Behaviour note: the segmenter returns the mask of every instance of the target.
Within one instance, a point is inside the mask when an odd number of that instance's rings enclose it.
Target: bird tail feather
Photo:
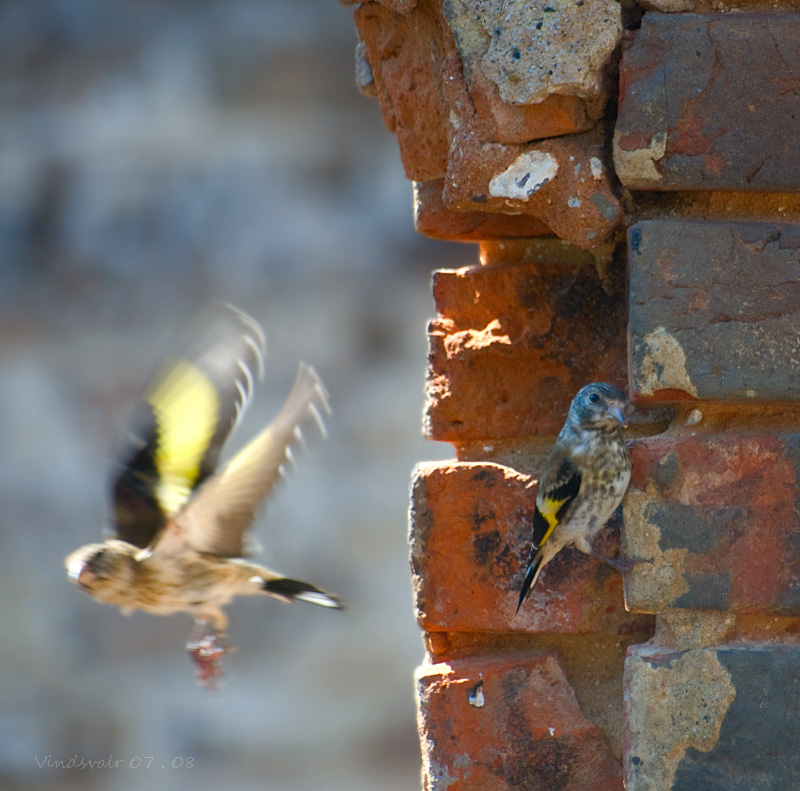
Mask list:
[[[542,567],[543,555],[540,549],[529,562],[524,580],[522,584],[517,607],[515,614],[517,613],[525,600],[530,594],[538,578],[539,573]]]
[[[286,602],[297,600],[305,601],[329,608],[342,609],[343,605],[337,597],[322,590],[308,583],[290,578],[277,577],[263,582],[262,589],[266,594]]]

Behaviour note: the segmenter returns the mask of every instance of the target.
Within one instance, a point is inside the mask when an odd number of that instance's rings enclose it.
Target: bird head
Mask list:
[[[130,571],[134,562],[134,554],[137,548],[119,541],[111,541],[104,543],[99,543],[87,545],[70,554],[65,561],[68,579],[76,584],[83,590],[98,599],[113,602],[117,593],[125,589],[130,581]]]
[[[627,425],[626,415],[631,408],[626,396],[622,391],[611,385],[604,383],[592,383],[582,388],[575,397],[570,408],[570,415],[582,428],[616,429]]]

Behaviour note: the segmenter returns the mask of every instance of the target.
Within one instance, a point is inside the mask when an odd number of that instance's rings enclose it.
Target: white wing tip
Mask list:
[[[310,403],[308,409],[319,429],[322,436],[327,439],[328,435],[322,416],[316,404],[314,403]]]
[[[300,593],[295,596],[296,599],[334,609],[342,609],[342,605],[340,601],[326,594],[319,592],[308,591]]]
[[[264,362],[265,346],[265,340],[263,334],[260,336],[261,344],[260,344],[248,334],[243,335],[245,341],[251,348],[254,353],[256,359],[257,367],[256,375],[259,381],[263,379],[265,366]]]

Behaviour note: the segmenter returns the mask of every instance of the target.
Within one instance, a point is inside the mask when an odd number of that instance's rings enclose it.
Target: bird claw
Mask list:
[[[637,565],[644,563],[654,565],[653,559],[647,559],[635,556],[623,558],[618,556],[617,558],[610,558],[599,553],[591,552],[592,556],[604,561],[620,573],[624,573],[629,571]]]
[[[654,560],[638,557],[619,558],[619,557],[609,561],[612,566],[617,569],[621,574],[629,571],[639,564],[647,564],[654,565]]]
[[[229,647],[220,645],[218,635],[212,632],[203,634],[198,638],[190,639],[186,646],[187,651],[195,666],[195,678],[198,684],[207,689],[216,689],[220,680],[223,676],[221,665],[221,660],[229,651]]]

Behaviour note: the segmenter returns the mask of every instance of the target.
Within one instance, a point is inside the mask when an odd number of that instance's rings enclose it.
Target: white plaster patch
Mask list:
[[[627,726],[630,742],[628,756],[637,756],[640,762],[635,771],[626,766],[627,779],[626,786],[631,791],[672,787],[678,765],[689,749],[707,753],[717,744],[723,719],[736,696],[736,689],[729,674],[712,650],[690,650],[678,655],[665,667],[648,661],[648,650],[644,648],[626,660],[627,691],[626,700],[636,701],[636,705],[626,705]]]
[[[488,190],[493,197],[511,198],[526,201],[539,189],[545,185],[557,175],[559,167],[558,161],[549,153],[535,150],[521,154],[503,173],[491,179]]]
[[[686,421],[685,426],[693,426],[699,424],[703,418],[703,414],[701,410],[697,409],[693,409],[689,414]]]
[[[662,130],[653,135],[648,146],[632,150],[625,150],[619,146],[620,133],[616,131],[614,136],[613,157],[617,175],[622,183],[626,185],[647,185],[661,181],[661,174],[656,167],[655,162],[660,161],[666,153],[667,133]]]
[[[600,180],[604,172],[604,167],[602,162],[599,158],[595,157],[590,157],[590,169],[592,176],[595,180]]]
[[[689,586],[684,576],[685,566],[688,550],[684,548],[662,550],[660,543],[661,534],[658,525],[648,520],[648,507],[660,500],[649,485],[647,493],[630,486],[623,500],[623,526],[626,555],[654,560],[652,564],[642,563],[635,565],[626,575],[625,583],[626,601],[634,603],[637,611],[656,612],[672,606],[683,595],[689,591]]]
[[[696,4],[695,0],[644,0],[642,3],[643,7],[649,10],[654,10],[664,12],[675,12],[690,11],[694,9]]]
[[[680,390],[697,397],[697,389],[691,381],[687,371],[685,353],[677,339],[663,327],[659,327],[642,338],[642,349],[638,353],[635,375],[639,392],[643,395],[653,395],[657,390],[670,389]]]
[[[448,18],[455,31],[459,49],[469,47],[480,59],[480,67],[486,76],[496,84],[503,102],[518,105],[542,102],[551,94],[587,97],[601,94],[603,71],[621,38],[623,29],[620,4],[614,0],[585,0],[579,4],[571,0],[550,0],[545,3],[533,3],[528,0],[450,0]],[[479,55],[481,44],[486,54]]]

